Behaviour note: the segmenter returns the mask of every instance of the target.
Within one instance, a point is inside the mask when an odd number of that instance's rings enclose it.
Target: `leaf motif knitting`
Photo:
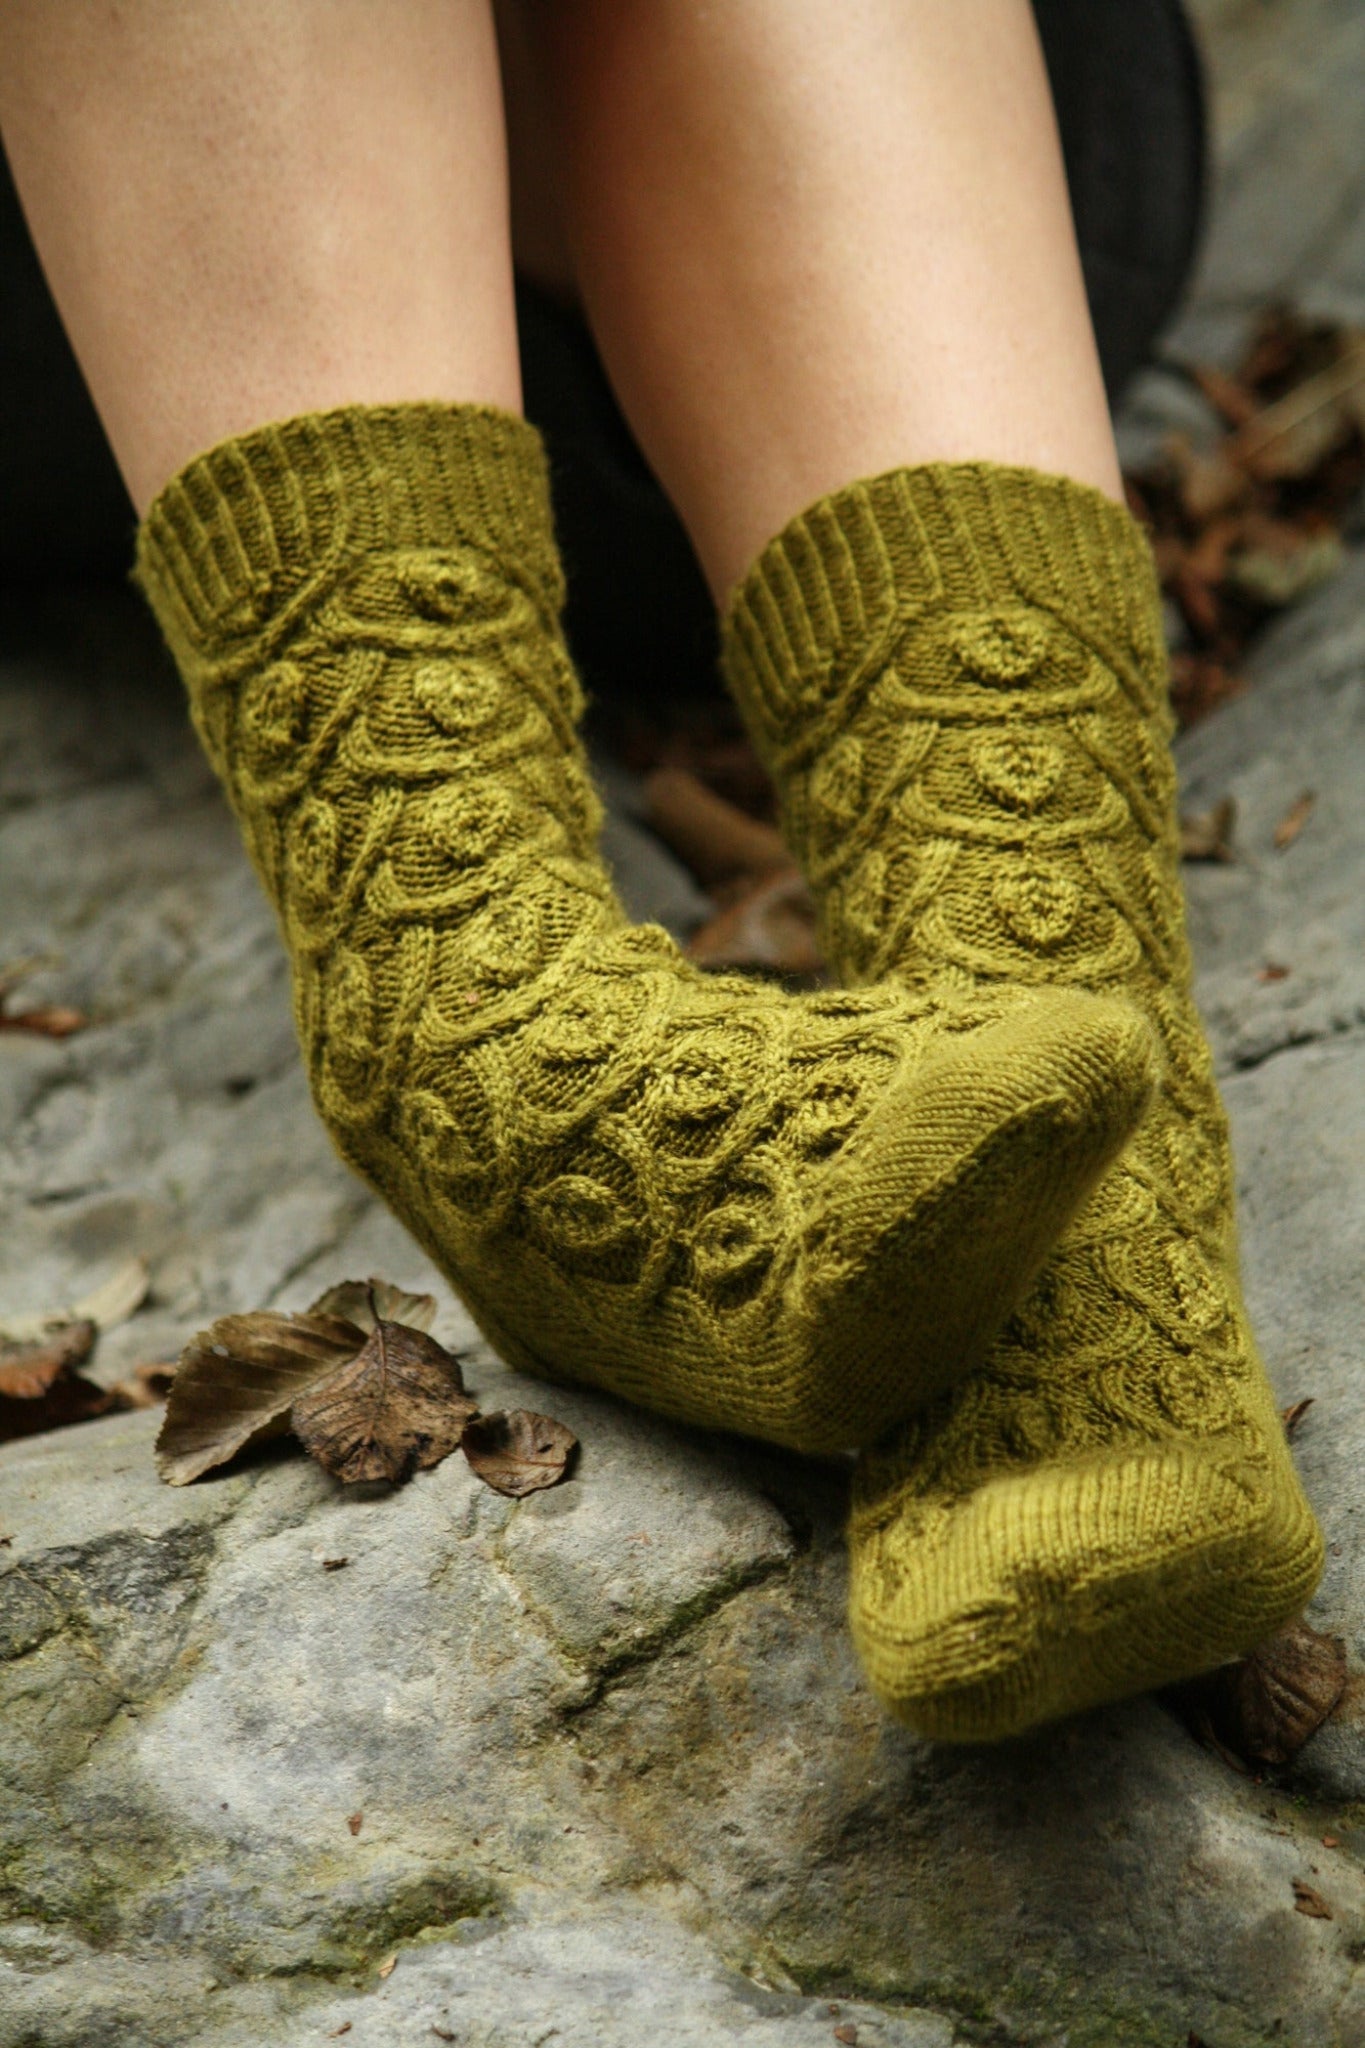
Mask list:
[[[345,1157],[376,1186],[443,1267],[506,1357],[536,1371],[599,1383],[673,1415],[823,1449],[866,1440],[920,1399],[965,1344],[993,1335],[1057,1227],[1128,1129],[1149,1082],[1146,1039],[1125,1010],[1023,994],[974,1001],[902,991],[813,999],[693,969],[662,930],[627,926],[596,851],[600,814],[576,731],[582,697],[558,627],[562,591],[538,439],[523,423],[475,407],[352,408],[263,430],[204,456],[164,491],[140,535],[139,571],[179,661],[196,719],[279,915],[294,967],[296,1011],[315,1101]],[[846,821],[863,803],[857,747],[827,761],[822,802]],[[969,1032],[1010,1050],[993,1091],[978,1089],[958,1042]],[[1007,663],[1028,622],[1013,621],[978,659]],[[960,1271],[941,1247],[953,1214],[969,1241]],[[1068,1117],[1063,1165],[1037,1134],[1058,1119]],[[1010,1215],[1031,1175],[1039,1198]],[[1117,1048],[1116,1082],[1095,1041]]]

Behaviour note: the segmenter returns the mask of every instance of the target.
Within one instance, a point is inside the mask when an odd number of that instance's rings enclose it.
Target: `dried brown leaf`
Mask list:
[[[0,1343],[0,1395],[19,1400],[32,1400],[44,1396],[55,1382],[89,1357],[97,1336],[97,1326],[93,1320],[86,1318],[55,1327],[46,1337],[27,1343]]]
[[[1302,1397],[1281,1411],[1281,1418],[1286,1436],[1292,1440],[1310,1408],[1314,1405],[1314,1397]]]
[[[292,1426],[303,1444],[324,1468],[345,1482],[404,1480],[415,1467],[428,1468],[458,1446],[466,1424],[478,1409],[465,1392],[458,1361],[425,1332],[380,1319],[356,1356],[302,1391],[293,1403]]]
[[[1332,1910],[1320,1892],[1301,1879],[1292,1879],[1295,1910],[1307,1916],[1331,1921],[1334,1916]]]
[[[653,770],[645,779],[645,820],[706,888],[738,876],[759,876],[791,868],[791,855],[777,829],[751,817],[717,793],[686,768],[667,766]]]
[[[1270,984],[1281,982],[1289,977],[1291,970],[1288,966],[1281,963],[1268,962],[1258,971],[1256,978],[1259,983]]]
[[[1281,1765],[1290,1761],[1335,1709],[1346,1686],[1346,1656],[1341,1639],[1320,1634],[1300,1619],[1287,1625],[1239,1660],[1175,1690],[1175,1700],[1201,1737],[1220,1750],[1253,1764]]]
[[[392,1954],[379,1964],[377,1974],[382,1979],[387,1979],[395,1969],[398,1958],[396,1954]]]
[[[1236,857],[1230,842],[1236,815],[1235,799],[1229,796],[1220,799],[1209,811],[1182,816],[1179,821],[1181,859],[1231,862]]]
[[[1365,355],[1358,348],[1348,347],[1337,360],[1308,378],[1243,425],[1226,445],[1230,458],[1255,478],[1265,480],[1300,479],[1317,468],[1350,428],[1349,402],[1365,381]]]
[[[347,1821],[348,1830],[353,1837],[358,1835],[363,1824],[363,1811],[357,1811],[348,1816]]]
[[[692,936],[686,950],[703,967],[756,971],[806,977],[818,974],[823,965],[816,940],[813,906],[805,882],[794,868],[766,877],[745,888],[742,894]]]
[[[1246,470],[1227,451],[1227,443],[1207,454],[1195,453],[1183,436],[1170,436],[1166,446],[1167,459],[1175,476],[1181,508],[1187,520],[1197,528],[1225,513],[1251,495],[1254,486]]]
[[[857,2025],[846,2022],[836,2026],[833,2030],[833,2037],[836,2042],[843,2044],[843,2048],[855,2048],[859,2038]]]
[[[1294,603],[1339,573],[1347,555],[1340,534],[1330,531],[1298,536],[1299,544],[1291,550],[1267,547],[1237,550],[1228,563],[1227,580],[1233,588],[1265,607],[1282,608]]]
[[[154,1361],[138,1364],[130,1374],[111,1385],[109,1391],[116,1406],[127,1409],[143,1409],[160,1405],[167,1400],[176,1370],[176,1361]]]
[[[1299,837],[1314,807],[1316,799],[1315,792],[1310,789],[1301,793],[1275,827],[1273,838],[1276,849],[1280,851],[1287,850]]]
[[[364,1332],[348,1320],[326,1315],[288,1315],[260,1310],[248,1315],[224,1317],[194,1338],[181,1356],[170,1390],[166,1414],[156,1445],[158,1470],[170,1484],[184,1485],[231,1458],[251,1441],[285,1428],[291,1406],[313,1383],[354,1358],[365,1342]]]
[[[78,1373],[58,1377],[38,1398],[14,1398],[0,1395],[0,1442],[10,1441],[97,1418],[107,1413],[114,1404],[109,1392]]]
[[[325,1291],[308,1309],[309,1315],[328,1315],[349,1321],[368,1336],[381,1321],[401,1324],[424,1333],[429,1332],[437,1310],[436,1298],[429,1294],[413,1294],[372,1276],[368,1281],[345,1281]]]
[[[572,1431],[555,1419],[528,1410],[498,1411],[471,1421],[464,1431],[462,1449],[472,1469],[492,1490],[512,1498],[521,1498],[530,1492],[556,1484],[564,1475],[577,1440]]]
[[[1183,650],[1171,656],[1171,689],[1172,703],[1183,727],[1187,729],[1199,723],[1212,712],[1243,693],[1246,687],[1244,678],[1230,671],[1222,659]]]
[[[1189,373],[1196,386],[1229,426],[1236,428],[1246,424],[1259,410],[1256,394],[1240,380],[1212,366],[1192,365]]]
[[[91,1321],[101,1332],[124,1322],[140,1307],[149,1287],[149,1271],[145,1260],[133,1257],[96,1288],[70,1305],[44,1311],[0,1317],[0,1342],[23,1343],[42,1341],[69,1324]]]
[[[0,1013],[0,1032],[27,1033],[60,1039],[86,1028],[90,1020],[84,1013],[70,1006],[58,1005],[43,1005],[20,1011]]]

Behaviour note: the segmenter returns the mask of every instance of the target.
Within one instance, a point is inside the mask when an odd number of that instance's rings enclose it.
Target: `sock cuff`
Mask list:
[[[882,664],[905,623],[935,609],[984,611],[1019,601],[1056,614],[1070,629],[1110,644],[1120,637],[1142,667],[1165,666],[1159,594],[1150,546],[1130,512],[1093,487],[1030,469],[977,462],[926,464],[865,479],[823,499],[789,523],[765,549],[732,595],[722,627],[725,670],[762,744],[789,732],[793,717],[818,704],[864,669]]]
[[[546,458],[540,436],[528,422],[496,407],[428,402],[382,406],[351,406],[292,418],[222,442],[187,465],[159,493],[139,529],[134,574],[176,655],[252,635],[299,600],[312,603],[332,576],[371,552],[471,544],[508,558],[534,584],[545,608],[557,616],[563,601],[563,581],[554,538]]]

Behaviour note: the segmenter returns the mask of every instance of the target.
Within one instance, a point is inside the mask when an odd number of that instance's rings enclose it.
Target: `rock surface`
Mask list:
[[[342,1489],[286,1450],[184,1491],[155,1481],[152,1415],[113,1418],[0,1449],[0,2048],[291,2048],[335,2038],[365,2048],[453,2039],[466,2048],[803,2048],[856,2039],[861,2048],[1361,2047],[1365,2042],[1365,1401],[1358,1301],[1365,1260],[1365,555],[1264,641],[1250,690],[1182,745],[1188,805],[1237,798],[1236,863],[1187,870],[1201,991],[1235,1127],[1249,1296],[1282,1399],[1315,1397],[1296,1446],[1332,1552],[1312,1620],[1347,1639],[1353,1677],[1345,1704],[1287,1772],[1240,1777],[1155,1700],[1137,1700],[994,1752],[938,1751],[884,1722],[862,1685],[842,1628],[844,1471],[672,1429],[585,1394],[544,1396],[584,1445],[571,1482],[515,1505],[483,1490],[458,1456],[396,1493]],[[0,965],[34,956],[21,992],[87,1007],[93,1027],[63,1042],[0,1035],[0,1311],[44,1308],[79,1295],[133,1251],[152,1263],[152,1300],[99,1348],[101,1378],[173,1352],[214,1314],[255,1304],[300,1305],[335,1278],[377,1270],[411,1287],[434,1283],[421,1255],[335,1159],[306,1102],[273,926],[138,613],[120,600],[11,601],[0,625]],[[1365,263],[1287,200],[1281,242],[1255,243],[1255,203],[1275,208],[1300,86],[1276,93],[1259,6],[1202,0],[1227,50],[1223,215],[1189,331],[1314,268],[1365,286]],[[1364,46],[1351,0],[1300,0],[1286,35],[1335,77],[1318,117],[1338,137],[1365,99],[1344,98]],[[611,842],[635,911],[694,919],[691,885],[640,833],[620,788]],[[445,1340],[469,1349],[467,1376],[488,1406],[528,1399],[438,1286]],[[1305,788],[1317,799],[1299,839],[1277,852],[1274,825]],[[1294,1911],[1295,1880],[1322,1893],[1330,1920]]]

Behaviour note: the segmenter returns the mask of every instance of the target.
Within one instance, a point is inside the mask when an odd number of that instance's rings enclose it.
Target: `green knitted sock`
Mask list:
[[[432,405],[338,411],[260,430],[197,459],[159,495],[139,537],[139,575],[185,676],[197,725],[280,917],[294,971],[297,1019],[316,1102],[344,1157],[380,1189],[509,1360],[545,1375],[595,1383],[673,1416],[821,1449],[867,1441],[985,1348],[1067,1219],[1141,1114],[1153,1079],[1149,1034],[1133,1010],[1083,995],[1025,992],[955,1004],[899,993],[794,997],[771,987],[704,976],[657,927],[628,928],[596,852],[598,817],[575,727],[580,697],[557,624],[562,594],[539,439],[523,422],[485,408]]]
[[[860,1464],[851,1532],[853,1630],[873,1685],[889,1707],[928,1734],[977,1740],[1211,1666],[1275,1627],[1308,1599],[1321,1568],[1321,1538],[1300,1489],[1238,1293],[1227,1129],[1192,999],[1179,873],[1159,599],[1147,544],[1126,512],[1091,489],[1029,471],[937,464],[878,477],[823,501],[774,540],[737,594],[727,624],[728,670],[781,792],[786,828],[815,889],[827,955],[845,978],[947,993],[1011,983],[1124,993],[1141,1006],[1165,1048],[1165,1079],[1134,1142],[1083,1207],[979,1374],[958,1385]]]

